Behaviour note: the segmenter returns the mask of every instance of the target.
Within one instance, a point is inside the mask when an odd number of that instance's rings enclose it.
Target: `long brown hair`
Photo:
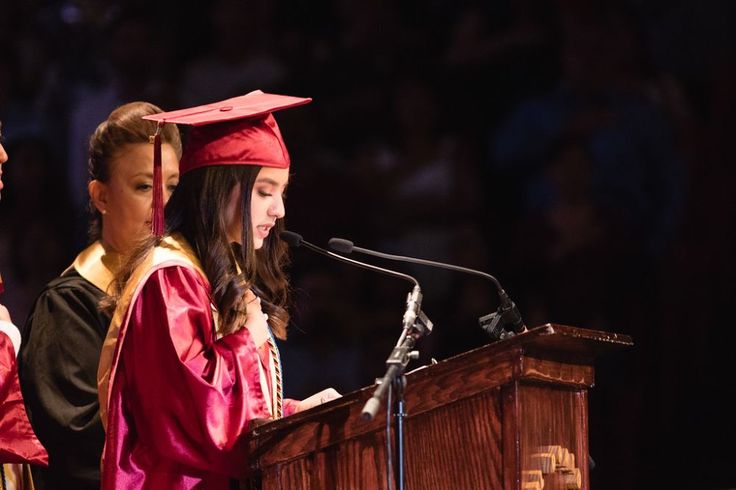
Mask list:
[[[161,113],[162,109],[153,104],[146,102],[137,101],[122,105],[111,112],[107,119],[100,124],[90,138],[89,147],[88,172],[89,180],[97,180],[101,182],[108,182],[112,173],[111,163],[113,159],[119,155],[125,145],[145,143],[149,142],[149,137],[156,132],[157,122],[143,120],[143,116]],[[182,146],[179,131],[176,125],[165,125],[161,132],[162,143],[171,145],[180,159],[182,152]],[[100,239],[102,228],[102,220],[99,212],[90,201],[90,210],[91,214],[88,235],[91,242]]]
[[[283,220],[279,219],[259,250],[255,250],[253,244],[250,211],[250,203],[254,183],[261,167],[248,165],[225,165],[205,167],[188,172],[182,176],[165,209],[166,234],[179,233],[189,242],[200,261],[212,288],[211,294],[220,315],[218,330],[223,335],[233,332],[244,324],[246,311],[245,296],[249,288],[260,297],[263,309],[269,316],[269,322],[276,336],[285,340],[289,315],[286,309],[289,289],[284,267],[288,262],[288,247],[277,237],[284,228]],[[114,307],[127,280],[159,241],[156,237],[151,237],[135,250],[116,278],[113,296],[104,306]],[[241,195],[240,202],[243,220],[241,246],[231,245],[226,232],[225,212],[231,192],[240,183]]]

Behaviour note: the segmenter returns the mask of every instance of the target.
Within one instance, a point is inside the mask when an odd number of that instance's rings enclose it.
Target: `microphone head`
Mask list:
[[[353,242],[345,239],[337,238],[331,238],[328,242],[328,247],[334,251],[345,254],[350,254],[353,250],[354,246]]]
[[[299,247],[302,243],[303,239],[301,235],[297,233],[289,231],[283,231],[279,234],[279,238],[287,243],[290,247]]]

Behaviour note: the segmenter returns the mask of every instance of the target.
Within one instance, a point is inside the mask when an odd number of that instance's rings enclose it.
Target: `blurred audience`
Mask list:
[[[727,371],[728,322],[734,281],[732,180],[734,77],[733,7],[730,2],[531,0],[401,2],[269,2],[262,0],[220,0],[212,4],[123,0],[102,4],[58,0],[8,5],[0,19],[0,113],[16,162],[3,178],[14,181],[3,198],[0,266],[14,314],[22,318],[44,283],[56,275],[84,242],[85,162],[84,145],[97,122],[120,103],[144,98],[169,109],[261,89],[315,97],[308,119],[296,113],[282,122],[295,135],[290,149],[302,169],[289,193],[305,205],[290,212],[289,227],[322,246],[332,235],[349,238],[366,247],[466,265],[495,273],[515,300],[530,326],[549,321],[632,334],[637,345],[630,353],[601,362],[591,402],[591,449],[599,467],[591,473],[596,488],[651,488],[647,475],[667,473],[671,468],[659,456],[665,442],[674,444],[673,426],[687,425],[678,444],[704,447],[723,409],[701,410],[691,390],[709,393],[708,406],[720,407],[718,373]],[[408,285],[344,266],[298,250],[293,253],[292,277],[297,289],[292,338],[284,347],[285,362],[308,363],[316,373],[330,373],[334,387],[344,393],[373,382],[396,340]],[[447,357],[484,343],[476,319],[497,307],[493,289],[475,278],[418,268],[401,268],[417,275],[427,292],[423,308],[435,323],[435,333],[421,342],[422,359]],[[723,488],[735,482],[716,470],[721,458],[686,460],[709,479],[689,481],[691,487]],[[285,384],[313,392],[307,370]]]
[[[240,95],[257,87],[267,92],[277,92],[287,75],[287,68],[280,59],[276,50],[278,38],[276,33],[269,29],[272,24],[272,3],[264,0],[219,0],[212,5],[207,24],[200,26],[206,35],[205,39],[212,47],[201,56],[189,62],[184,70],[180,86],[180,101],[183,106],[193,106]]]

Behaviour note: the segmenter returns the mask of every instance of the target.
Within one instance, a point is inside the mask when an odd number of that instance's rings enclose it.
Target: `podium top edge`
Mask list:
[[[526,334],[537,332],[541,335],[561,335],[569,337],[618,345],[625,347],[634,345],[632,337],[628,335],[620,333],[587,329],[552,323],[549,323],[530,329]]]

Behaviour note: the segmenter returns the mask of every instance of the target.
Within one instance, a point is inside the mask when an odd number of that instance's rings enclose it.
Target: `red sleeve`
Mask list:
[[[268,418],[268,411],[261,391],[258,368],[259,356],[249,333],[245,328],[215,341],[213,334],[212,312],[207,287],[195,271],[179,266],[164,268],[153,273],[146,282],[133,305],[125,343],[121,353],[125,382],[123,393],[125,410],[132,415],[142,443],[151,447],[161,456],[188,466],[238,476],[245,470],[247,458],[247,444],[243,436],[253,418]]]
[[[0,463],[33,463],[45,466],[48,464],[48,455],[36,437],[30,425],[25,409],[19,385],[15,351],[10,339],[5,333],[0,332]]]

